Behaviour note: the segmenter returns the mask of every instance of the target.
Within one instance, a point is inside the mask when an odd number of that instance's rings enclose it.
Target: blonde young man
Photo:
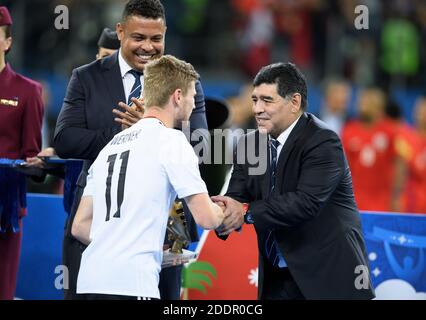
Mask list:
[[[198,75],[191,65],[168,55],[147,64],[144,71],[145,83],[143,95],[145,100],[145,117],[131,127],[114,136],[110,143],[102,150],[90,169],[86,187],[72,227],[72,235],[88,246],[83,254],[77,284],[77,293],[89,294],[87,298],[98,299],[160,299],[158,285],[163,251],[163,243],[169,210],[176,196],[185,199],[197,224],[207,229],[217,228],[222,222],[224,216],[221,208],[210,200],[205,184],[201,178],[198,167],[198,159],[182,132],[174,129],[179,122],[188,120],[194,107],[195,85]]]

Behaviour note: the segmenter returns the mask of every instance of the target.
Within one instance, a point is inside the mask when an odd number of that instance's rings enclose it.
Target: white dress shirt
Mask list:
[[[277,159],[279,159],[280,153],[284,145],[290,134],[296,125],[299,119],[300,119],[300,115],[290,126],[279,135],[277,139],[280,143],[277,149]]]
[[[132,67],[128,65],[128,64],[124,59],[122,56],[121,48],[118,55],[119,65],[121,73],[123,84],[126,100],[125,102],[127,103],[130,93],[135,81],[135,79],[133,75],[128,72],[133,69],[132,68]],[[140,78],[141,82],[141,97],[142,95],[144,83],[144,78],[142,74]]]

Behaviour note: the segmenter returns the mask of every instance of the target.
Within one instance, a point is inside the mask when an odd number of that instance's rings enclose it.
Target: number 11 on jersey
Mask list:
[[[126,173],[129,155],[130,151],[129,150],[121,153],[120,158],[122,160],[119,174],[117,192],[117,210],[112,217],[116,218],[120,218],[120,211],[124,196],[124,192]],[[111,186],[114,169],[115,162],[118,154],[113,154],[108,157],[107,162],[109,163],[108,170],[108,175],[106,181],[106,188],[105,195],[107,210],[105,222],[110,220],[111,202]]]

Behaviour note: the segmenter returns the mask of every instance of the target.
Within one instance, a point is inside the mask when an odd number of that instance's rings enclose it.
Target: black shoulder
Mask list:
[[[313,114],[309,113],[306,113],[306,114],[308,118],[308,123],[312,126],[316,127],[318,131],[324,131],[328,132],[330,131],[335,134],[336,134],[330,127],[328,124],[323,121]]]
[[[89,73],[94,71],[97,70],[101,70],[101,61],[99,60],[95,60],[90,63],[83,65],[74,69],[74,72],[76,72],[80,74],[83,73],[89,72]]]
[[[118,59],[118,52],[115,53],[105,58],[101,59],[97,59],[89,63],[74,69],[74,71],[80,74],[80,73],[93,72],[98,72],[102,70],[107,70],[114,67],[117,63]]]
[[[330,128],[328,124],[318,118],[314,115],[309,113],[306,113],[308,120],[308,126],[311,132],[311,138],[313,138],[313,140],[326,140],[331,139],[340,141],[340,139],[337,133]]]

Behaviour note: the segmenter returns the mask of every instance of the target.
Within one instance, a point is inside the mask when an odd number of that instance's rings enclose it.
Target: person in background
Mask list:
[[[23,76],[15,72],[5,58],[12,46],[12,19],[7,8],[1,5],[0,10],[0,158],[15,159],[22,159],[26,160],[37,155],[41,147],[41,131],[44,109],[42,99],[42,89],[41,84]],[[22,219],[26,214],[26,176],[9,168],[0,168],[0,300],[9,300],[14,298],[16,287],[22,236]]]
[[[415,132],[415,144],[413,150],[412,156],[409,163],[409,172],[404,205],[403,207],[406,212],[421,213],[426,214],[426,97],[422,96],[417,99],[414,110]]]
[[[320,111],[319,118],[328,124],[328,126],[340,136],[342,128],[348,119],[348,109],[350,94],[350,88],[349,84],[342,80],[332,79],[327,82],[324,89],[324,99],[323,104]]]
[[[403,188],[402,182],[405,180],[398,175],[405,170],[397,169],[404,165],[404,161],[400,156],[396,147],[396,141],[398,129],[394,122],[389,120],[385,115],[386,95],[378,88],[368,88],[360,91],[358,99],[358,118],[347,123],[343,128],[342,141],[352,174],[355,197],[359,210],[384,211],[399,211],[398,204],[394,199],[399,199]]]
[[[114,31],[108,28],[104,28],[100,36],[97,44],[98,46],[98,52],[96,55],[96,59],[101,59],[109,56],[115,53],[120,47],[120,42],[117,36],[117,35],[116,31]]]
[[[400,105],[395,100],[388,99],[385,110],[386,117],[395,127],[395,150],[398,155],[395,162],[395,184],[402,188],[396,193],[396,197],[391,200],[392,204],[391,205],[392,210],[398,212],[412,212],[414,204],[412,187],[409,182],[410,176],[413,174],[412,169],[412,165],[417,146],[417,138],[415,130],[403,117]]]

